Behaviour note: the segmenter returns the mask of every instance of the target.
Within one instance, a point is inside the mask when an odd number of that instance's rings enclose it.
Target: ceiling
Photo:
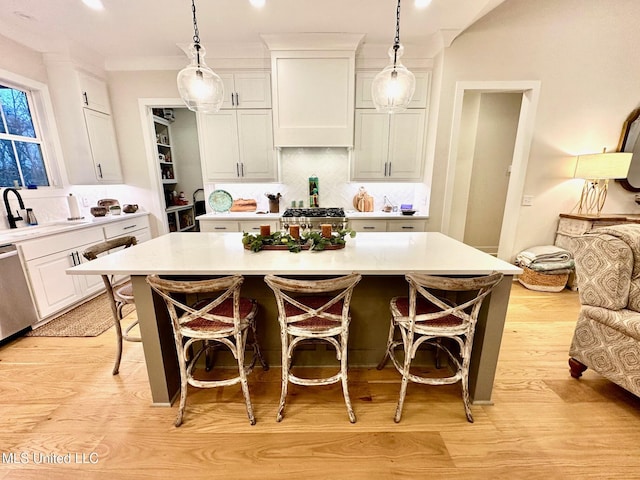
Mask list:
[[[0,5],[0,33],[39,52],[67,53],[80,51],[92,56],[95,63],[111,70],[129,62],[133,64],[143,58],[147,60],[177,58],[184,62],[183,46],[191,42],[193,34],[191,4],[190,0],[104,0],[104,11],[92,11],[79,0],[1,0]],[[363,33],[365,45],[391,46],[395,33],[396,0],[266,0],[266,5],[260,9],[252,7],[248,0],[196,0],[196,10],[201,42],[216,56],[242,46],[262,46],[260,34],[271,33],[328,32]],[[425,48],[442,30],[451,39],[505,0],[433,0],[427,8],[417,9],[412,0],[402,2],[400,39],[406,47]]]

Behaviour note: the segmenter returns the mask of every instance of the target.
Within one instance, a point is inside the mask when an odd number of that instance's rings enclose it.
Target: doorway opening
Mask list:
[[[507,261],[512,257],[531,141],[541,82],[459,82],[456,87],[452,131],[443,214],[443,231],[448,235]]]
[[[150,184],[154,190],[154,212],[161,221],[163,233],[179,231],[189,232],[198,230],[196,206],[201,206],[202,200],[203,185],[196,118],[196,114],[186,108],[182,102],[169,99],[140,99],[140,110],[147,153]]]

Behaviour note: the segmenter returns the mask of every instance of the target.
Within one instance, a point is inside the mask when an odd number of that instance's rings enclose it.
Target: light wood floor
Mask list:
[[[177,408],[151,407],[141,344],[126,343],[120,376],[111,376],[114,335],[111,330],[97,338],[56,338],[24,337],[0,349],[0,450],[3,456],[0,466],[0,480],[92,478],[100,479],[183,478],[267,479],[271,478],[350,479],[462,478],[467,479],[585,479],[640,478],[640,400],[589,370],[577,381],[568,375],[567,354],[579,306],[575,292],[547,293],[532,292],[514,284],[491,406],[472,406],[475,424],[466,422],[458,385],[439,387],[409,385],[402,423],[394,424],[393,417],[399,386],[396,370],[354,369],[350,371],[350,389],[358,423],[349,424],[339,386],[307,388],[291,386],[284,422],[275,423],[279,391],[279,368],[252,373],[250,387],[258,424],[249,426],[239,386],[215,390],[190,390],[184,424],[179,429],[173,426]],[[69,454],[75,459],[96,463],[50,464],[51,456]],[[10,452],[18,462],[24,452],[27,463],[8,463]]]

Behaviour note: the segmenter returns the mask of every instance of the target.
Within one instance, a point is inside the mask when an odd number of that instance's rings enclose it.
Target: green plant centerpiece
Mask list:
[[[245,247],[254,252],[262,251],[266,246],[276,247],[276,249],[286,249],[290,252],[297,253],[304,249],[319,251],[325,250],[328,247],[340,247],[345,245],[347,236],[352,238],[356,236],[356,232],[350,229],[343,229],[332,233],[331,237],[323,237],[320,232],[311,231],[301,234],[299,240],[286,233],[278,231],[266,236],[243,232],[242,242]]]

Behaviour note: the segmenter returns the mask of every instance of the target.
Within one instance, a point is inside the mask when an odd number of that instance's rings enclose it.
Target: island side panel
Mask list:
[[[163,406],[170,406],[178,393],[180,386],[180,377],[174,337],[170,319],[164,301],[158,296],[154,294],[145,280],[146,276],[133,275],[132,282],[137,314],[142,341],[153,404]]]
[[[504,327],[509,299],[513,281],[513,276],[505,275],[501,282],[495,287],[489,297],[484,302],[478,321],[475,334],[469,373],[469,389],[472,402],[476,404],[493,404],[491,397]]]

